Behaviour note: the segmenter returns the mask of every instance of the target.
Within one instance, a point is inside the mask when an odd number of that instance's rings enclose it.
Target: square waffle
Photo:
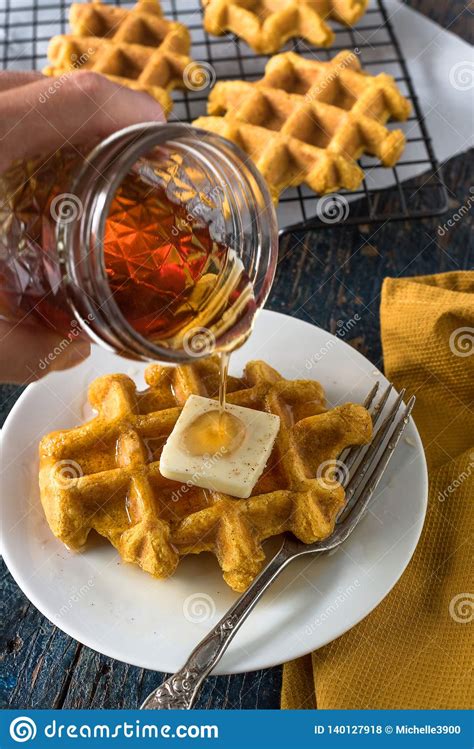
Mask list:
[[[204,28],[208,33],[219,36],[228,31],[247,42],[256,52],[264,54],[274,54],[291,38],[300,37],[315,46],[330,46],[334,39],[334,33],[325,21],[330,18],[350,26],[356,23],[364,14],[369,0],[202,0],[205,8],[204,19]]]
[[[175,368],[152,365],[146,369],[147,390],[138,392],[132,380],[124,375],[106,375],[95,380],[89,388],[89,400],[98,415],[83,426],[46,435],[40,443],[40,493],[47,520],[55,536],[72,549],[82,550],[92,529],[111,541],[125,561],[135,563],[159,579],[172,575],[181,556],[209,551],[215,554],[228,584],[236,591],[245,590],[264,565],[263,540],[289,530],[306,544],[329,535],[344,501],[344,490],[336,479],[336,458],[346,446],[367,443],[371,436],[371,417],[362,405],[346,404],[327,411],[321,386],[316,381],[286,380],[261,360],[248,363],[242,378],[228,377],[228,402],[280,415],[281,425],[270,459],[250,498],[245,500],[164,479],[159,470],[160,453],[190,393],[216,398],[219,385],[219,362],[214,358]]]
[[[393,166],[399,159],[406,143],[402,130],[388,130],[384,125],[390,117],[404,121],[410,113],[410,104],[398,89],[393,78],[385,73],[373,76],[362,71],[359,59],[352,51],[342,51],[329,62],[310,60],[291,52],[274,56],[266,65],[264,78],[256,82],[236,81],[219,81],[211,91],[208,101],[208,115],[194,120],[194,126],[218,133],[237,144],[250,155],[265,178],[275,203],[284,189],[304,183],[318,194],[335,192],[343,188],[353,190],[358,188],[363,178],[363,172],[355,160],[365,153],[376,156],[384,166]]]
[[[95,0],[86,4],[72,3],[70,10],[71,34],[55,36],[49,41],[48,56],[51,64],[42,71],[47,75],[58,76],[74,70],[90,70],[101,73],[120,84],[136,90],[145,91],[158,100],[167,114],[172,108],[171,90],[184,86],[183,74],[189,63],[190,37],[188,29],[182,24],[164,18],[158,0],[139,0],[131,10],[104,4]]]

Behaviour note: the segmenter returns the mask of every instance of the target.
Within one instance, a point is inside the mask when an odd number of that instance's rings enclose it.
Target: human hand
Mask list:
[[[50,154],[63,146],[85,144],[101,139],[122,128],[135,123],[152,121],[165,122],[165,117],[161,106],[147,94],[123,87],[98,74],[88,71],[76,71],[57,80],[35,72],[0,72],[0,173],[4,172],[15,160]],[[44,328],[27,318],[18,323],[2,320],[0,314],[0,382],[27,383],[40,377],[52,370],[66,369],[82,361],[90,352],[90,343],[79,336],[72,336],[65,346],[63,335]],[[59,349],[59,355],[50,354]],[[53,87],[55,80],[61,84]]]
[[[77,71],[57,79],[34,72],[0,72],[0,174],[15,160],[45,154],[50,154],[63,146],[85,144],[97,139],[103,138],[120,129],[136,123],[153,121],[164,122],[165,118],[161,105],[147,94],[118,85],[101,75],[90,71]],[[61,85],[53,86],[54,80],[61,81]]]

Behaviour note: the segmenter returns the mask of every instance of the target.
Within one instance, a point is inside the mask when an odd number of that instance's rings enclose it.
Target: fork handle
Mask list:
[[[195,702],[201,685],[220,660],[236,633],[265,591],[293,557],[283,544],[280,549],[255,579],[250,586],[237,600],[213,629],[194,649],[184,666],[177,672],[165,681],[146,698],[140,709],[191,709]]]

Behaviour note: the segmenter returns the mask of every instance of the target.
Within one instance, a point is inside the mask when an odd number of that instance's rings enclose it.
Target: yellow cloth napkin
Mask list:
[[[424,443],[430,478],[429,504],[422,536],[409,566],[392,591],[372,613],[353,629],[326,647],[286,665],[283,671],[282,708],[343,708],[416,709],[467,708],[473,706],[472,675],[472,621],[474,617],[473,553],[474,497],[474,272],[464,271],[416,278],[386,279],[383,285],[381,307],[382,338],[386,375],[398,388],[407,387],[407,396],[417,395],[414,417]]]

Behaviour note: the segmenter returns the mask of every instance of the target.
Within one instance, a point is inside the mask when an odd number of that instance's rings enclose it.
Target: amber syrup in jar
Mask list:
[[[209,227],[187,210],[184,205],[171,201],[163,188],[150,188],[136,175],[129,175],[116,193],[106,220],[103,246],[105,267],[109,286],[114,299],[128,323],[145,338],[162,342],[184,339],[192,354],[200,354],[199,347],[213,349],[211,327],[207,328],[209,339],[203,321],[210,325],[217,316],[229,315],[254,317],[255,309],[251,285],[242,267],[236,280],[221,290],[216,287],[224,269],[236,264],[236,259],[232,261],[230,248],[212,238]],[[212,309],[205,313],[212,296]]]

